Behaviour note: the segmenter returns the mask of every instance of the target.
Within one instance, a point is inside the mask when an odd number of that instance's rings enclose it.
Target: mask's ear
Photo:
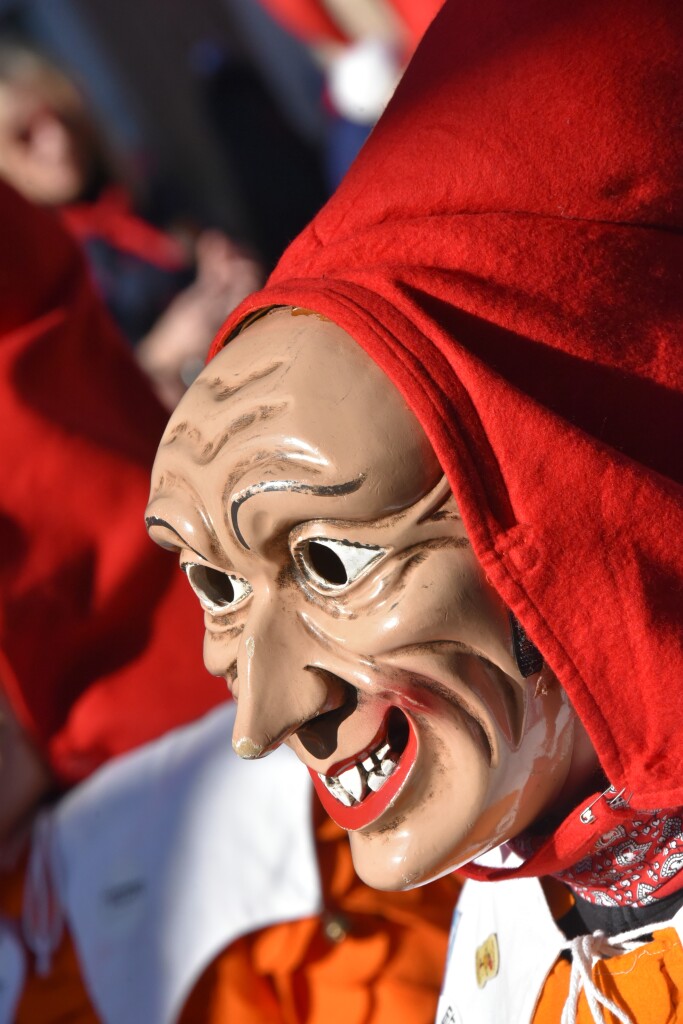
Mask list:
[[[514,656],[521,675],[525,678],[541,671],[543,664],[543,659],[539,650],[528,637],[522,625],[514,615],[510,613],[513,649]]]

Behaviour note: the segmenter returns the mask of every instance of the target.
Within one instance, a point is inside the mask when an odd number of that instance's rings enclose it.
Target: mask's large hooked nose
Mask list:
[[[255,602],[241,641],[237,662],[237,712],[233,734],[233,748],[240,757],[247,759],[259,758],[268,754],[312,719],[344,706],[349,701],[349,686],[340,679],[310,663],[311,639],[303,625],[282,599],[265,598],[260,602]]]

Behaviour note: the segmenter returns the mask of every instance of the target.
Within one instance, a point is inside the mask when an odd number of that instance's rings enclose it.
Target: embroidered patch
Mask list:
[[[476,978],[478,987],[482,988],[499,973],[499,951],[497,937],[494,932],[476,949],[475,956],[475,962]]]

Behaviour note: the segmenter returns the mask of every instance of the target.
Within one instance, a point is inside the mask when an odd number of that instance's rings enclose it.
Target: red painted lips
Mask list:
[[[316,770],[309,768],[315,789],[326,811],[335,822],[348,831],[358,830],[378,819],[393,802],[402,788],[415,762],[418,748],[417,738],[411,723],[407,718],[408,731],[407,742],[396,764],[395,768],[377,792],[370,792],[359,802],[347,807],[331,793]]]

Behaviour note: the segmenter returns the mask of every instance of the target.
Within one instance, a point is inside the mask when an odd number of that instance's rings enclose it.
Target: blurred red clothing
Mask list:
[[[191,590],[171,559],[148,542],[143,521],[149,486],[148,475],[167,416],[94,293],[80,250],[50,213],[31,206],[6,185],[0,185],[3,244],[0,250],[0,466],[3,485],[0,495],[0,678],[15,715],[63,786],[83,779],[105,761],[198,716],[224,699],[224,689],[209,678],[195,653],[204,629]]]

